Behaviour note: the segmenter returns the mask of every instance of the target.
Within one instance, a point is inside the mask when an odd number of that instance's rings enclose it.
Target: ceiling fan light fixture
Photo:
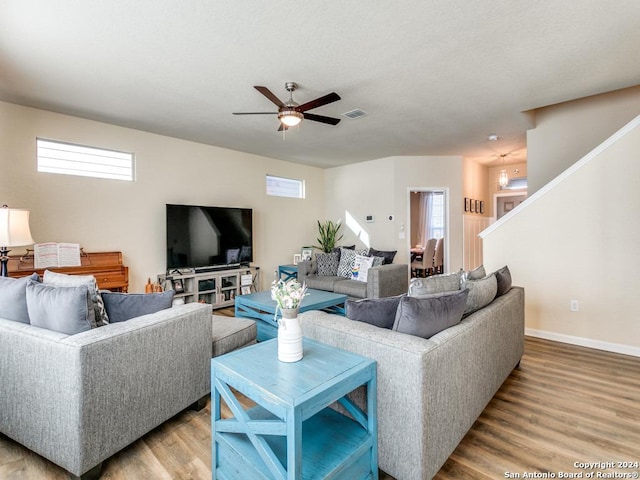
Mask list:
[[[302,113],[294,109],[283,109],[278,114],[278,118],[282,124],[288,127],[292,127],[297,125],[303,120],[304,116]]]

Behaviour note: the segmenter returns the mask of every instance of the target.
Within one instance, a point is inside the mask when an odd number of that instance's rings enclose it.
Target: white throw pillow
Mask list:
[[[367,282],[368,271],[372,266],[375,257],[371,257],[360,255],[356,255],[351,278],[362,282]]]

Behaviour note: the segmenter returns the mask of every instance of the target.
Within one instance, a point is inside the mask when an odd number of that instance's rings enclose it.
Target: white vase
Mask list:
[[[298,317],[298,308],[291,309],[280,309],[282,315],[278,322],[278,360],[285,362],[295,362],[303,358],[302,335],[301,326]]]

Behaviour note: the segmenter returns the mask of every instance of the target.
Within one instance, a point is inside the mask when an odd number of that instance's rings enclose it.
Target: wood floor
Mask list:
[[[513,372],[435,478],[439,480],[454,479],[484,480],[503,478],[526,478],[524,472],[552,472],[559,478],[559,472],[577,473],[600,472],[607,474],[616,471],[626,473],[640,472],[640,468],[587,469],[574,466],[574,462],[640,462],[640,358],[625,356],[527,337],[521,367]],[[185,411],[154,430],[104,463],[102,480],[175,479],[210,479],[210,404],[200,412]],[[67,479],[68,475],[59,468],[0,434],[0,479],[18,480]],[[380,480],[394,480],[381,471]]]

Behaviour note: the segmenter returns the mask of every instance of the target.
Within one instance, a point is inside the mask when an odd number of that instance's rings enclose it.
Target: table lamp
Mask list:
[[[8,276],[8,254],[9,252],[8,247],[12,247],[29,245],[34,243],[31,234],[29,226],[29,210],[8,208],[6,204],[0,207],[0,276]]]

